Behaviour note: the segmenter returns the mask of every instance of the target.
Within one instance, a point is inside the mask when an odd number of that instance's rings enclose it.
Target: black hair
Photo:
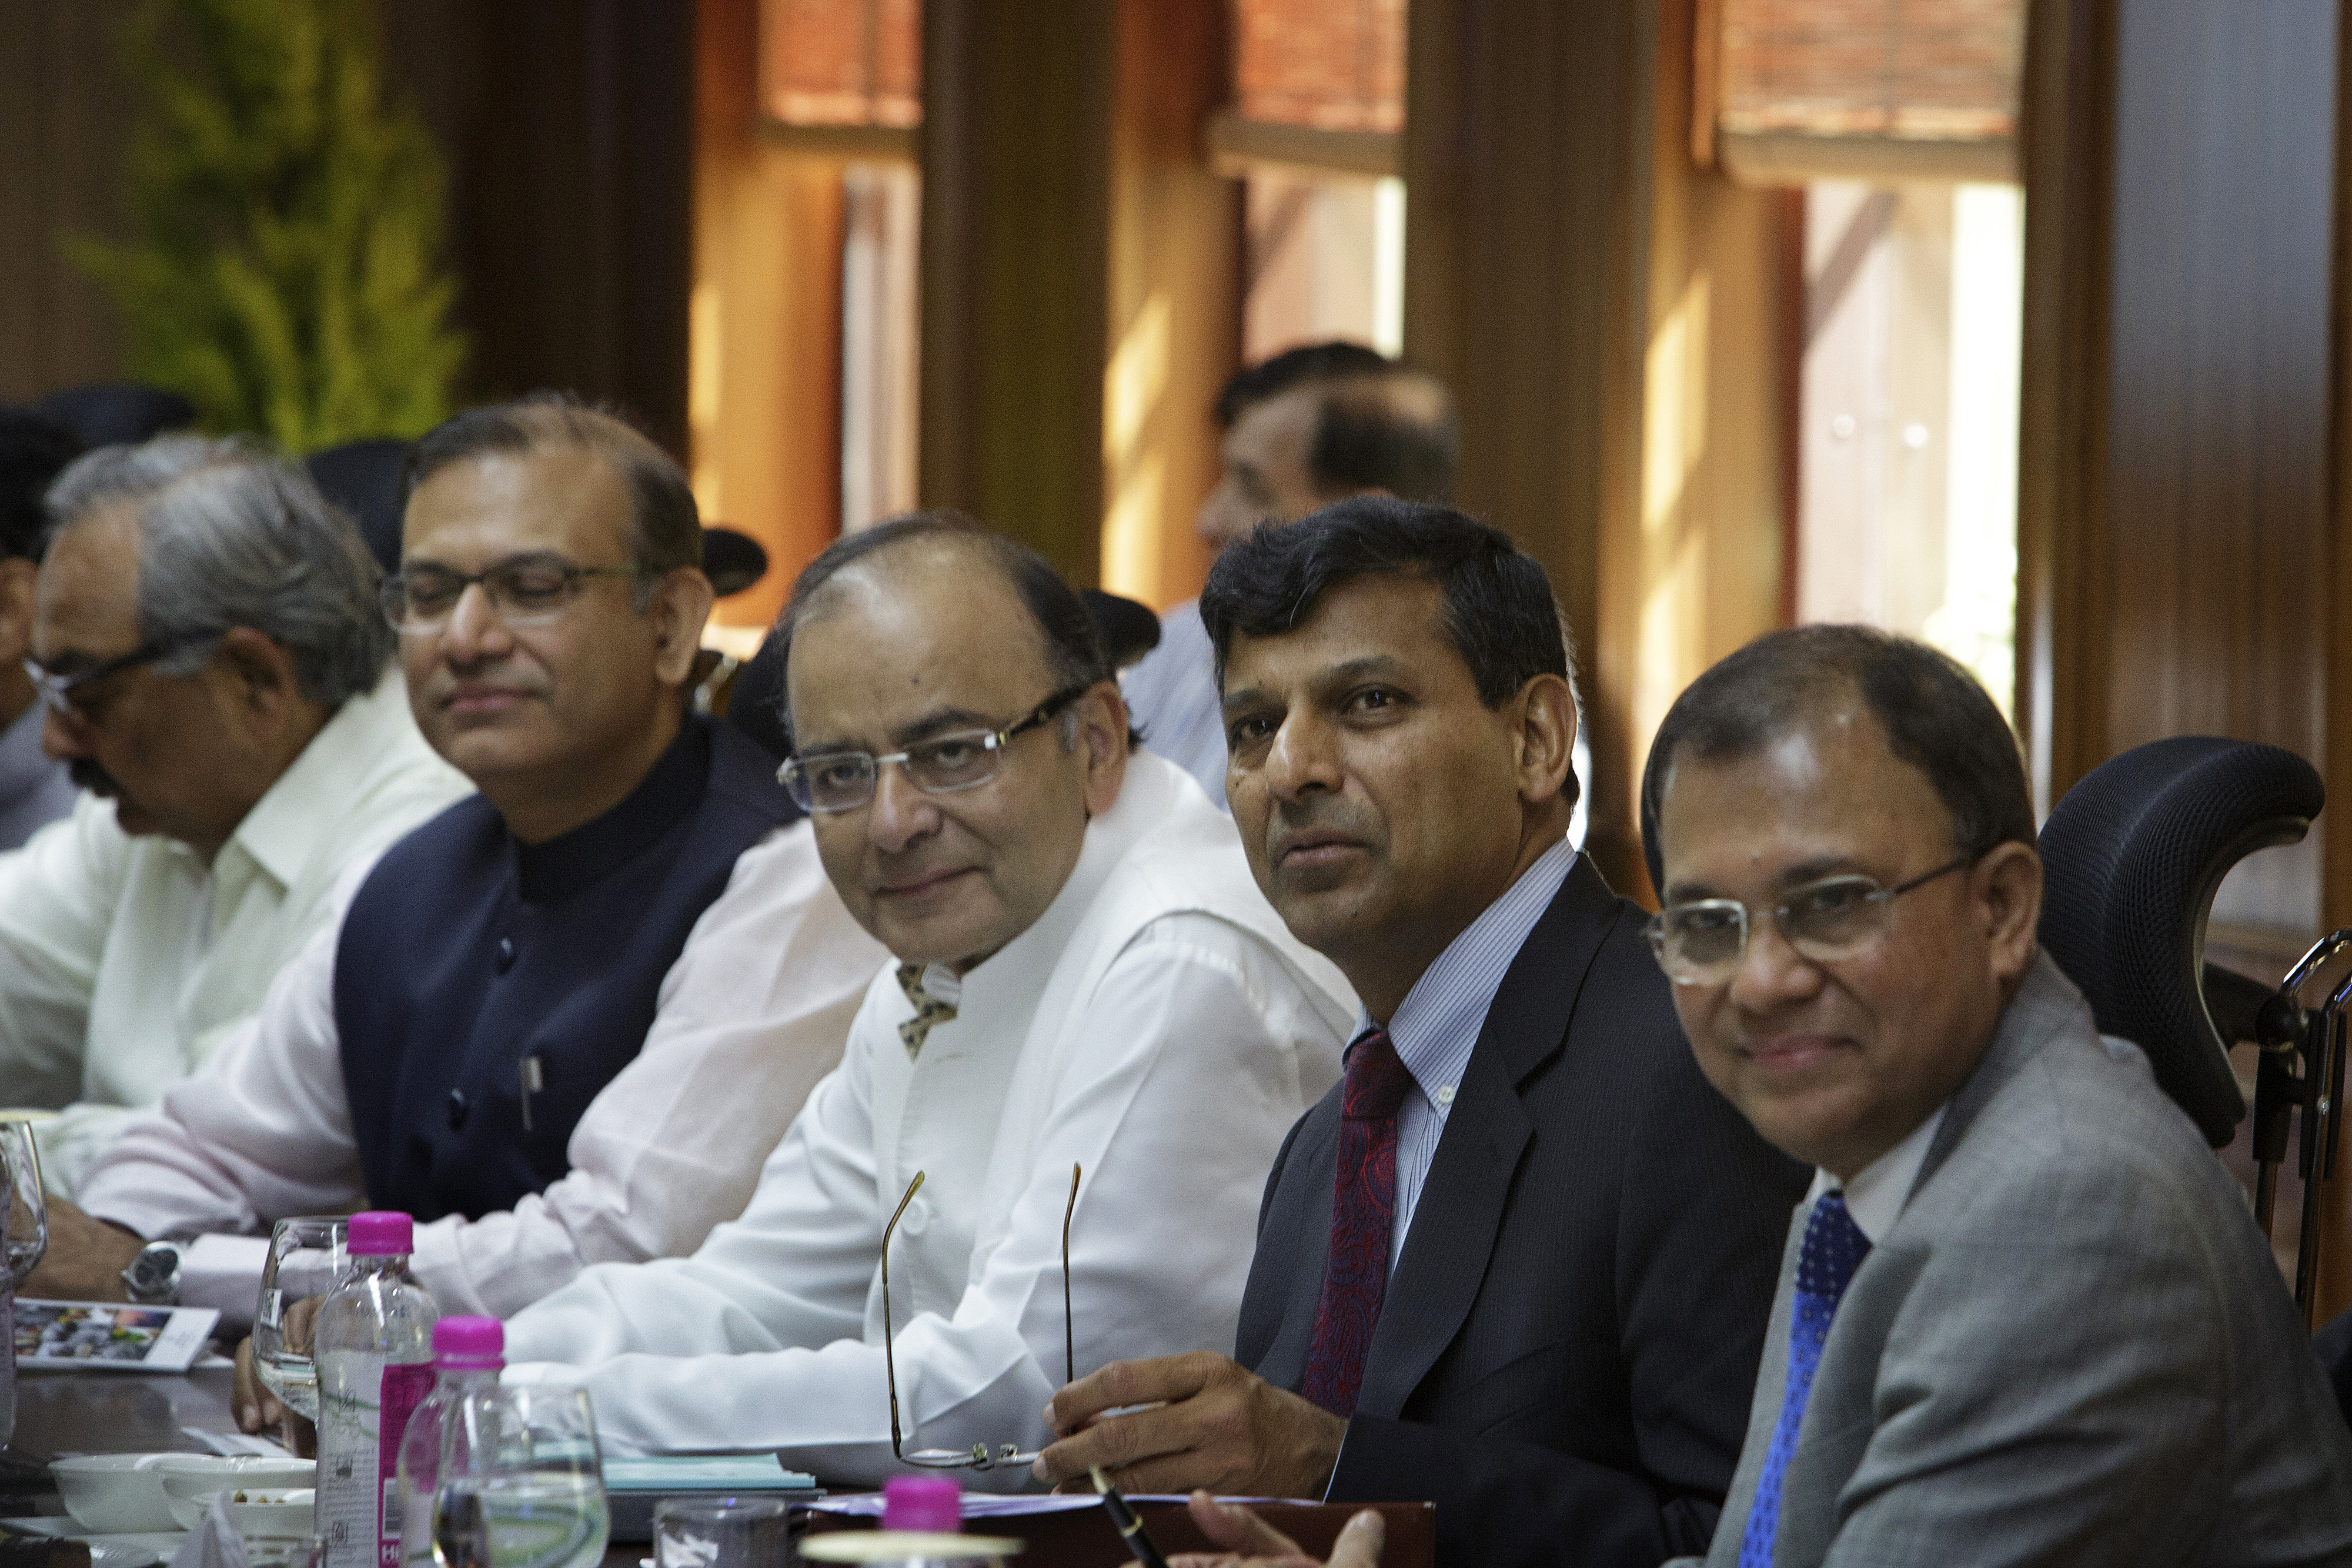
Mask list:
[[[1458,458],[1458,436],[1450,397],[1434,377],[1360,344],[1334,340],[1294,348],[1237,372],[1221,391],[1214,408],[1219,427],[1228,428],[1250,408],[1294,388],[1311,385],[1324,389],[1307,465],[1309,478],[1321,495],[1381,490],[1409,499],[1442,505],[1451,503]],[[1409,411],[1391,393],[1403,384],[1421,388],[1427,413]]]
[[[1752,755],[1856,693],[1877,721],[1894,755],[1926,776],[1948,812],[1955,851],[1977,856],[2004,842],[2037,843],[2031,794],[2015,734],[1977,677],[1950,655],[1920,642],[1863,625],[1811,625],[1772,632],[1747,644],[1704,673],[1675,700],[1659,728],[1645,765],[1641,799],[1642,829],[1652,879],[1663,896],[1663,852],[1658,841],[1659,814],[1675,760],[1684,751],[1710,763]]]
[[[1364,576],[1389,573],[1423,576],[1439,586],[1446,636],[1469,667],[1482,704],[1496,709],[1538,674],[1554,674],[1574,685],[1573,647],[1566,619],[1541,565],[1502,532],[1451,508],[1369,495],[1337,502],[1291,524],[1262,523],[1226,548],[1212,568],[1198,606],[1213,647],[1220,688],[1234,636],[1274,637],[1297,628],[1333,588]],[[1572,804],[1578,787],[1570,776],[1565,797]]]
[[[1081,598],[1039,552],[952,510],[940,509],[904,514],[838,538],[803,570],[765,644],[777,650],[776,684],[788,741],[790,737],[788,676],[792,641],[797,625],[818,607],[829,584],[846,568],[887,549],[920,540],[939,539],[975,551],[1004,573],[1041,635],[1055,692],[1082,691],[1114,677],[1114,670],[1095,623]]]
[[[82,451],[82,444],[70,431],[37,414],[19,410],[0,410],[0,558],[38,559],[50,519],[43,500],[53,482]]]
[[[702,539],[698,513],[689,483],[677,461],[614,409],[592,405],[572,393],[541,391],[510,402],[467,410],[450,417],[420,438],[409,450],[402,490],[403,504],[437,471],[457,462],[495,454],[522,454],[558,441],[595,451],[614,465],[626,483],[633,502],[629,545],[635,566],[652,576],[702,564]],[[650,589],[640,585],[641,610]]]

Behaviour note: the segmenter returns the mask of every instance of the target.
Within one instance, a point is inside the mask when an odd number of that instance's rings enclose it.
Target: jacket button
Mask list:
[[[447,1103],[447,1119],[450,1129],[455,1132],[462,1129],[469,1114],[469,1104],[462,1090],[452,1089]]]
[[[499,941],[494,965],[496,974],[502,976],[509,972],[514,965],[517,956],[515,946],[511,938],[502,938]]]

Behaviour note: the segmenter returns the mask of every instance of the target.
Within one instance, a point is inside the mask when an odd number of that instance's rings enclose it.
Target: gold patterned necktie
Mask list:
[[[898,1025],[898,1033],[911,1061],[917,1058],[930,1030],[957,1017],[957,1004],[934,997],[921,983],[925,967],[914,964],[902,964],[896,968],[898,983],[916,1010],[914,1016]]]

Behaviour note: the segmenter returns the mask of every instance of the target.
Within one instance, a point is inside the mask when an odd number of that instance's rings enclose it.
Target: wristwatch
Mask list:
[[[164,1240],[146,1244],[121,1274],[130,1303],[143,1305],[176,1305],[179,1301],[181,1255],[178,1246]]]

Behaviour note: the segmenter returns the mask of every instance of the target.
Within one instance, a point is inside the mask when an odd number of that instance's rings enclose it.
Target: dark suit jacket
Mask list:
[[[1438,1563],[1464,1568],[1526,1563],[1645,1565],[1706,1546],[1739,1454],[1789,1218],[1811,1174],[1766,1145],[1700,1075],[1642,932],[1644,916],[1580,857],[1505,976],[1459,1086],[1387,1293],[1330,1492],[1333,1501],[1430,1500],[1437,1503]],[[1271,1382],[1297,1390],[1309,1345],[1328,1256],[1340,1090],[1336,1087],[1292,1129],[1270,1177],[1237,1331],[1236,1359]]]

